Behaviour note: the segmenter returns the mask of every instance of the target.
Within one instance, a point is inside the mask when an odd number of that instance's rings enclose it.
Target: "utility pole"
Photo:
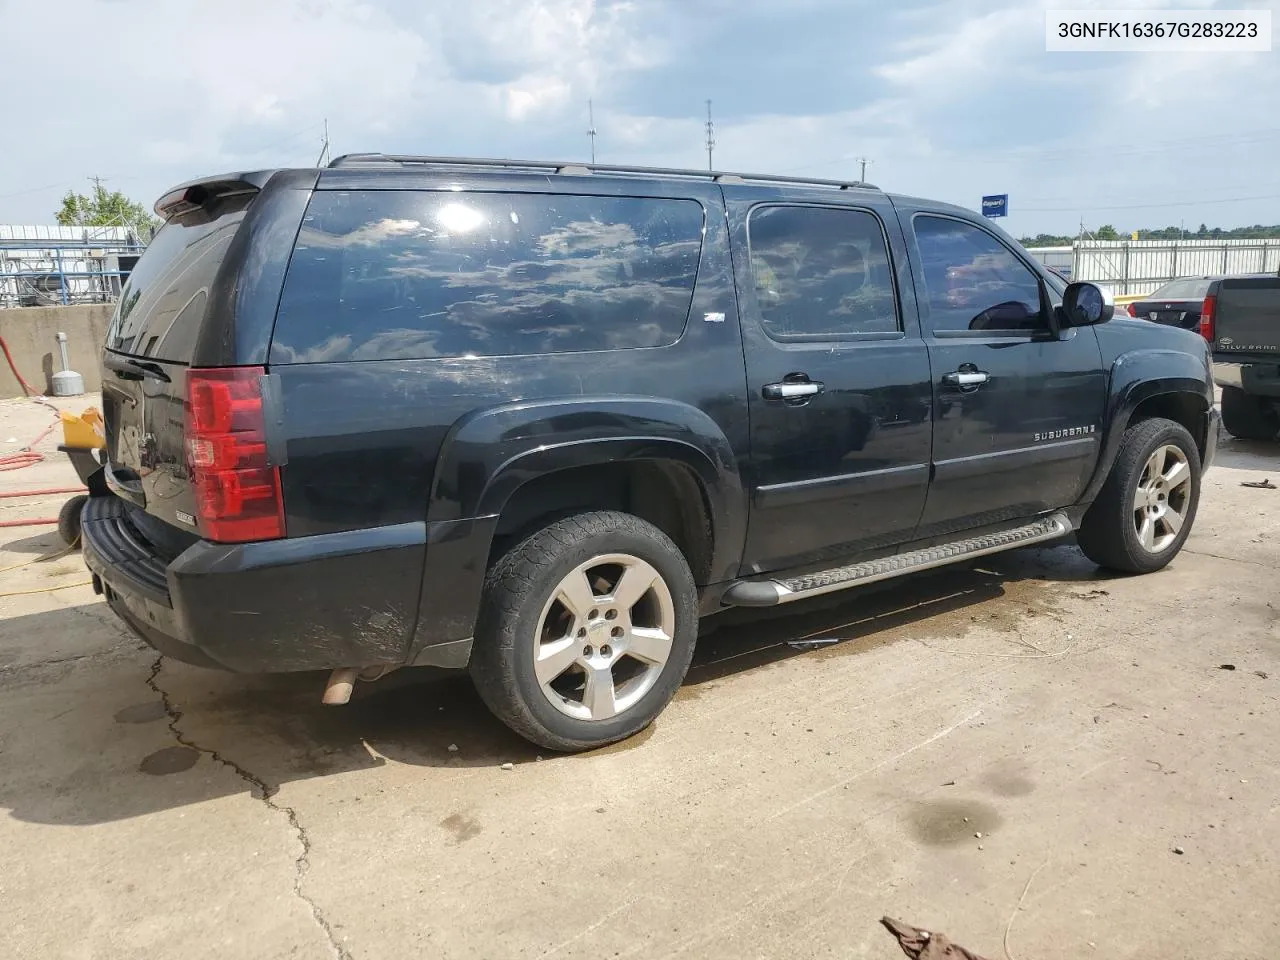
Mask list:
[[[715,145],[714,132],[714,126],[711,113],[711,99],[706,100],[707,114],[707,119],[705,124],[706,136],[706,145],[708,160],[708,170],[713,172],[713,150]]]
[[[596,161],[596,152],[595,148],[596,144],[597,131],[594,124],[593,107],[593,102],[589,99],[588,103],[589,119],[589,126],[587,133],[590,139],[590,147],[591,163],[594,165]]]
[[[866,183],[866,168],[871,161],[867,158],[861,156],[858,160],[861,167],[859,182]]]
[[[324,120],[324,129],[322,149],[316,165],[317,167],[321,167],[328,163],[330,158],[330,143],[327,122],[327,117]]]

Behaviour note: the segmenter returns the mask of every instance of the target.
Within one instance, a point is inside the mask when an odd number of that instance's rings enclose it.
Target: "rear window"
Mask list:
[[[1159,288],[1147,297],[1152,300],[1203,300],[1207,293],[1212,281],[1207,279],[1191,278],[1173,280]]]
[[[522,355],[658,347],[676,342],[686,327],[701,249],[704,220],[701,204],[688,200],[592,196],[404,191],[332,192],[318,192],[312,199],[290,263],[273,338],[272,363]]]
[[[249,199],[238,198],[213,215],[201,214],[165,224],[157,233],[131,273],[122,293],[106,339],[106,346],[114,351],[168,361],[189,362],[204,314],[209,288],[214,280],[246,211]]]

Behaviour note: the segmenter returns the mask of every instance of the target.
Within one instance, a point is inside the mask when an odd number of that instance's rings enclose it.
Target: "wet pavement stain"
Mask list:
[[[460,813],[454,813],[442,820],[440,825],[454,836],[455,844],[459,845],[479,835],[483,831],[480,823],[471,817]]]
[[[152,775],[160,776],[179,773],[187,770],[194,766],[199,758],[199,751],[183,746],[174,746],[159,750],[145,757],[139,765],[140,771]]]
[[[115,714],[113,718],[116,723],[144,723],[153,722],[164,718],[166,713],[163,703],[159,701],[153,701],[134,705],[122,709]]]
[[[979,801],[926,801],[915,804],[908,817],[911,830],[918,841],[931,846],[945,846],[956,845],[975,838],[975,834],[980,833],[985,836],[995,830],[1003,821],[996,809],[990,805]]]
[[[581,753],[576,756],[582,757],[595,757],[623,752],[640,746],[652,736],[657,725],[655,722],[628,738],[599,748]]]
[[[676,692],[673,699],[678,702],[687,701],[698,700],[705,694],[715,689],[716,685],[712,683],[705,683],[700,686],[690,685],[683,685]]]
[[[1002,761],[992,766],[983,776],[983,782],[994,794],[1005,797],[1015,797],[1028,795],[1035,790],[1035,784],[1029,777],[1026,765],[1019,761]]]

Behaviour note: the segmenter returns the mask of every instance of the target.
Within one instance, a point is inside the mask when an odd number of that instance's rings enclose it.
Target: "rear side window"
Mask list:
[[[884,233],[879,220],[869,212],[851,209],[779,205],[759,207],[751,212],[749,220],[749,249],[755,296],[766,331],[774,338],[784,340],[898,332],[899,326],[892,275]]]
[[[122,293],[105,342],[112,351],[169,361],[189,363],[204,315],[208,292],[248,207],[248,198],[237,198],[212,211],[205,211],[164,225],[153,239],[131,273]]]
[[[273,363],[523,355],[654,347],[675,343],[685,330],[700,256],[704,222],[701,204],[688,200],[560,195],[398,191],[319,192],[312,199],[289,266],[271,350]]]

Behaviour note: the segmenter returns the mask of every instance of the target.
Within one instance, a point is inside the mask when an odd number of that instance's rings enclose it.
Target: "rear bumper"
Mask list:
[[[1221,361],[1215,360],[1213,364],[1213,376],[1215,384],[1226,387],[1234,387],[1252,395],[1280,398],[1280,362],[1262,362],[1254,363]]]
[[[249,673],[403,664],[411,656],[424,568],[426,525],[412,523],[309,537],[243,544],[218,544],[199,541],[166,565],[128,523],[128,507],[115,496],[91,497],[82,517],[83,554],[97,589],[120,618],[142,639],[162,654],[190,663]]]

